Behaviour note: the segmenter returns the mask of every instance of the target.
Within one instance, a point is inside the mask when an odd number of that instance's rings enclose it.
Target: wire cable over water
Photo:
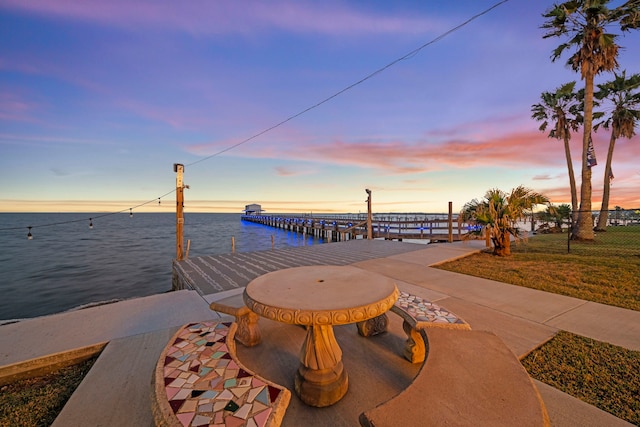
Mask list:
[[[193,166],[230,151],[238,147],[250,142],[263,135],[315,109],[350,90],[358,86],[402,61],[410,59],[414,57],[424,49],[433,44],[438,42],[449,35],[461,29],[475,20],[485,15],[510,0],[501,0],[488,8],[474,15],[460,24],[446,31],[438,36],[376,70],[357,81],[314,104],[259,132],[237,143],[233,144],[214,153],[186,165],[187,166]],[[130,212],[134,209],[158,201],[177,190],[174,189],[161,196],[135,206],[118,211],[90,217],[62,222],[35,225],[20,227],[0,228],[0,231],[23,229],[28,228],[30,233],[31,229],[46,227],[77,222],[84,222],[107,216],[126,212]]]

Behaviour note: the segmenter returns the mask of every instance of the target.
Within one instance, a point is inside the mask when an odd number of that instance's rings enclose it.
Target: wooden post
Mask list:
[[[232,245],[232,253],[235,253],[235,238],[233,235],[231,239]]]
[[[183,214],[184,202],[184,191],[183,178],[184,166],[181,164],[174,164],[174,172],[176,172],[176,258],[178,261],[183,260],[183,254],[184,238],[183,234],[184,218]]]
[[[485,228],[485,234],[486,244],[486,248],[492,247],[491,246],[491,226],[489,225],[488,224]]]
[[[531,232],[533,233],[535,230],[535,214],[533,209],[532,207],[531,214]]]
[[[367,237],[368,241],[373,239],[372,220],[372,207],[371,194],[371,190],[367,189],[365,190],[368,195],[367,200]]]
[[[453,237],[452,216],[452,204],[451,200],[448,204],[448,239],[449,243],[453,243]]]

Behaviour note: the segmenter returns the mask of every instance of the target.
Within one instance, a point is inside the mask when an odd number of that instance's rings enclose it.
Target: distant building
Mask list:
[[[262,211],[261,205],[257,204],[250,204],[245,206],[244,213],[246,215],[261,215]]]

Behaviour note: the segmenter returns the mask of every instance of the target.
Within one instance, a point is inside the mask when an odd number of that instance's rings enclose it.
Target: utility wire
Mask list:
[[[444,38],[467,25],[476,19],[488,13],[499,6],[510,0],[502,0],[485,10],[473,16],[465,21],[417,48],[371,73],[361,79],[311,106],[285,119],[278,123],[255,134],[235,144],[229,146],[215,153],[186,165],[187,166],[192,166],[205,161],[229,151],[255,139],[320,106],[342,94],[363,83],[391,67],[404,60],[409,59],[417,55],[420,51]]]
[[[176,191],[175,189],[174,189],[166,193],[161,196],[140,204],[115,212],[111,212],[97,215],[89,217],[71,220],[28,226],[0,228],[0,231],[16,230],[25,228],[30,229],[47,227],[67,224],[80,222],[84,222],[105,217],[118,214],[128,212],[126,211],[132,212],[132,210],[137,208],[151,203],[158,202],[163,198]]]
[[[192,166],[210,159],[232,150],[253,140],[322,105],[372,78],[400,62],[414,57],[422,50],[464,27],[478,18],[490,12],[510,0],[501,0],[490,7],[463,22],[413,50],[351,84],[328,97],[285,119],[235,144],[229,146],[215,153],[188,164],[185,166]],[[28,228],[28,229],[45,227],[85,221],[126,212],[139,207],[158,201],[162,198],[176,191],[175,188],[161,196],[154,199],[120,211],[108,213],[93,217],[39,225],[26,227],[22,227],[0,228],[0,231],[12,230]]]

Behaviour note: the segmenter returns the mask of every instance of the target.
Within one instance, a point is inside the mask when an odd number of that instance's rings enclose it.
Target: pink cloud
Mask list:
[[[541,175],[536,175],[532,177],[532,180],[536,181],[540,180],[538,181],[553,180],[558,178],[556,177],[554,177],[548,174],[545,174]]]
[[[615,177],[611,185],[610,206],[618,205],[628,208],[634,208],[640,206],[640,194],[638,190],[640,186],[640,172],[635,161],[640,155],[640,139],[636,136],[631,140],[621,139],[616,142],[612,166]],[[592,168],[592,202],[594,209],[598,209],[602,199],[606,156],[610,134],[602,131],[593,135],[594,142],[598,164]],[[540,190],[557,203],[570,203],[570,191],[565,166],[560,174],[556,176],[549,176],[550,181],[561,182],[563,186],[551,187]],[[578,188],[580,185],[581,139],[581,135],[575,135],[571,144],[574,166]],[[552,151],[564,161],[562,143],[551,140],[552,143],[558,144]]]
[[[616,178],[611,182],[610,201],[609,206],[621,206],[628,209],[635,209],[640,208],[640,193],[637,192],[640,187],[640,173],[632,160],[638,157],[628,155],[638,148],[634,146],[639,144],[628,144],[628,146],[621,146],[616,149],[619,150],[618,156],[614,155],[614,160],[612,167]],[[539,188],[540,191],[551,199],[553,203],[570,203],[570,193],[567,174],[557,176],[554,180],[548,182],[561,183],[560,185]],[[592,204],[594,209],[599,209],[603,194],[604,172],[604,160],[592,169]],[[578,193],[580,184],[580,169],[576,164],[576,178],[578,182]]]
[[[630,182],[623,185],[617,184],[611,188],[609,207],[620,206],[626,209],[636,209],[640,208],[640,196],[636,190],[640,184],[640,177],[637,177],[634,182]],[[548,197],[555,204],[563,204],[561,203],[571,204],[569,187],[568,184],[565,186],[552,187],[536,189]],[[594,185],[592,193],[592,207],[594,210],[599,209],[602,199],[602,185]],[[592,184],[600,184],[593,179]]]
[[[562,166],[566,163],[561,144],[547,138],[537,131],[528,131],[493,137],[486,135],[472,139],[454,139],[437,142],[425,140],[410,142],[399,140],[383,140],[373,137],[359,141],[335,140],[328,143],[316,143],[309,138],[297,139],[291,143],[275,145],[267,143],[249,142],[252,150],[246,150],[246,145],[233,151],[233,155],[256,158],[273,158],[310,161],[323,163],[379,169],[391,174],[402,174],[441,170],[445,168],[502,167],[510,168],[544,166]],[[209,144],[192,145],[187,150],[195,154],[202,154],[216,152],[239,142],[230,141]]]
[[[4,90],[0,89],[0,120],[24,122],[35,122],[34,114],[40,107],[37,103],[27,98],[24,94],[9,90]]]
[[[202,126],[206,126],[212,123],[211,115],[205,115],[198,109],[191,110],[187,107],[183,106],[175,107],[152,105],[133,99],[121,99],[115,100],[115,104],[120,107],[132,112],[141,117],[164,123],[176,129],[198,129]]]
[[[293,176],[297,176],[306,175],[316,172],[308,168],[302,169],[298,167],[292,166],[279,166],[275,167],[276,175],[286,177]]]
[[[382,142],[366,142],[352,143],[337,141],[322,146],[304,147],[304,152],[308,156],[312,152],[326,161],[346,165],[379,168],[395,174],[421,172],[433,170],[440,170],[446,167],[460,168],[485,167],[497,166],[510,168],[539,166],[562,165],[564,161],[563,153],[550,148],[545,137],[534,131],[523,132],[492,138],[485,136],[482,140],[459,139],[433,143],[425,141],[407,143],[402,141]]]
[[[54,63],[48,63],[42,58],[34,56],[28,60],[20,59],[9,61],[0,59],[0,70],[17,71],[37,75],[46,75],[88,90],[101,97],[99,102],[104,105],[107,99],[113,107],[126,110],[144,118],[164,123],[176,129],[192,129],[206,127],[213,123],[212,114],[202,108],[195,107],[191,108],[183,105],[177,106],[162,104],[150,104],[130,97],[130,93],[116,85],[103,84],[89,78],[86,74],[74,68],[66,68]],[[26,99],[23,94],[4,91],[0,87],[0,119],[27,121],[26,111],[34,111],[39,105]]]
[[[45,135],[28,135],[30,136],[7,134],[0,134],[0,144],[14,144],[38,146],[48,145],[52,143],[67,145],[100,145],[106,142],[91,139],[73,138]]]
[[[5,58],[0,58],[0,70],[18,71],[23,73],[32,74],[42,74],[42,71],[38,65],[34,65],[31,61],[16,61],[14,58],[10,61]]]
[[[4,59],[0,59],[0,70],[5,70],[13,72],[17,72],[39,76],[47,76],[64,81],[102,95],[111,95],[115,88],[102,85],[87,77],[84,73],[73,67],[69,68],[62,64],[50,61],[40,55],[23,52],[23,54],[10,60]]]
[[[570,202],[566,164],[562,142],[549,138],[532,124],[530,130],[501,134],[488,123],[476,135],[460,137],[460,133],[470,134],[468,125],[460,132],[446,130],[438,132],[439,137],[430,136],[416,142],[372,137],[357,141],[350,141],[344,138],[325,143],[319,143],[313,138],[299,131],[278,129],[278,136],[270,135],[270,140],[282,141],[276,145],[262,140],[252,141],[231,151],[227,155],[251,158],[264,158],[376,169],[381,172],[392,175],[407,175],[430,171],[478,168],[493,169],[542,169],[546,171],[532,176],[533,180],[549,186],[544,191],[556,204]],[[633,141],[623,140],[617,143],[613,169],[616,177],[612,191],[612,203],[627,206],[640,205],[637,190],[640,186],[640,176],[636,163],[630,160],[640,157],[640,145],[635,137]],[[593,136],[600,163],[593,171],[594,205],[599,204],[602,192],[602,177],[609,135],[602,132]],[[220,141],[216,144],[205,144],[189,147],[190,152],[203,154],[229,147],[234,141]],[[574,135],[571,146],[576,177],[580,180],[581,135]],[[281,176],[293,173],[292,166],[287,164],[276,171]]]
[[[336,2],[295,2],[279,1],[266,3],[258,1],[244,2],[241,8],[233,2],[225,2],[201,0],[178,4],[172,1],[115,0],[105,1],[94,0],[79,2],[71,0],[4,0],[2,7],[20,10],[35,14],[85,21],[92,21],[107,25],[122,25],[132,27],[140,26],[170,28],[196,34],[246,33],[250,34],[272,28],[302,33],[322,33],[337,36],[347,34],[370,33],[399,33],[412,34],[443,30],[440,24],[414,16],[399,16],[391,17],[380,14],[364,13]]]

